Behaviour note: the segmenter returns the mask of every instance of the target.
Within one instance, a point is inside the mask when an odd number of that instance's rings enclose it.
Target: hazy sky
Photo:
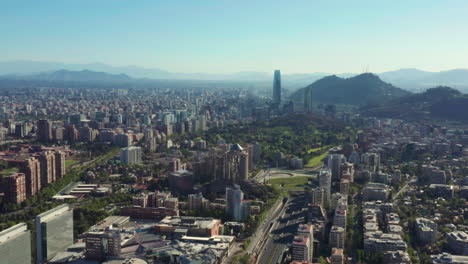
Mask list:
[[[278,67],[285,73],[325,72],[362,72],[366,67],[373,72],[413,67],[428,70],[442,70],[454,68],[468,68],[468,0],[287,0],[71,0],[49,0],[12,1],[0,0],[0,61],[15,60],[41,60],[74,63],[102,62],[113,65],[134,65],[164,69],[174,72],[193,72],[226,73],[242,71],[271,71]]]

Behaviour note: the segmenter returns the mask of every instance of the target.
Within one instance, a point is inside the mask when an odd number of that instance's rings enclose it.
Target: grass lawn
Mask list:
[[[308,150],[307,153],[308,154],[323,150],[329,148],[333,147],[330,145],[329,146],[325,146],[311,149]]]
[[[1,171],[0,172],[1,175],[10,175],[14,173],[19,172],[19,169],[15,167],[10,168],[6,169],[5,169]]]
[[[71,160],[66,160],[65,163],[65,167],[68,168],[75,164],[80,163],[80,160],[76,160],[70,159]]]
[[[323,160],[327,157],[328,153],[328,151],[318,156],[312,157],[305,166],[306,167],[316,167],[322,164]]]
[[[283,191],[300,191],[304,190],[305,185],[308,183],[308,177],[306,176],[292,176],[294,177],[282,178],[272,179],[267,182],[271,184],[279,189]]]

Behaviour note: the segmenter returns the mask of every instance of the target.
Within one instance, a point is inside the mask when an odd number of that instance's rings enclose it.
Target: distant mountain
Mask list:
[[[70,64],[54,62],[30,61],[7,61],[5,62],[0,62],[0,75],[9,75],[13,74],[20,75],[28,75],[46,72],[52,72],[61,70],[78,71],[86,70],[98,72],[104,72],[114,74],[120,74],[124,73],[133,77],[144,78],[156,78],[159,76],[164,76],[171,73],[158,69],[148,69],[135,66],[116,67],[100,63],[80,64]]]
[[[28,75],[40,73],[57,71],[62,69],[72,71],[79,71],[86,70],[116,74],[122,73],[134,78],[141,78],[175,80],[216,80],[257,82],[269,85],[272,83],[273,75],[273,68],[271,72],[260,72],[244,71],[236,73],[228,74],[192,73],[183,73],[171,72],[157,68],[147,68],[136,66],[112,66],[101,63],[77,64],[71,64],[56,62],[34,61],[21,60],[19,61],[0,61],[0,75]],[[396,86],[411,91],[422,91],[428,88],[443,85],[457,88],[457,89],[468,92],[468,70],[460,69],[438,72],[433,72],[423,71],[416,69],[400,69],[400,70],[385,72],[377,74],[383,81],[391,83]],[[289,74],[282,74],[282,84],[284,88],[292,90],[303,87],[324,77],[331,75],[331,73],[317,72],[313,73]],[[338,77],[347,78],[356,75],[352,73],[337,74]]]
[[[376,74],[366,73],[349,78],[341,78],[334,75],[325,77],[315,82],[304,88],[297,90],[291,97],[292,99],[302,105],[303,96],[306,89],[312,89],[312,93],[313,101],[317,103],[334,104],[365,105],[371,103],[377,103],[411,94],[388,83],[383,82]]]
[[[457,90],[449,87],[441,87],[443,86],[429,89],[424,92],[410,95],[379,104],[369,105],[361,108],[361,112],[365,115],[389,118],[394,118],[412,120],[425,120],[434,119],[449,120],[468,121],[468,113],[466,110],[468,107],[468,95],[464,94]]]
[[[79,71],[59,70],[57,71],[37,74],[27,75],[9,75],[1,77],[0,78],[6,79],[27,80],[47,81],[56,82],[114,82],[131,81],[132,79],[128,75],[124,74],[111,74],[103,72],[98,72],[86,70]]]
[[[446,86],[455,87],[461,90],[468,91],[468,69],[458,69],[436,72],[431,72],[414,69],[400,69],[400,70],[381,73],[379,75],[384,81],[389,82],[399,87],[412,91],[423,91],[431,87],[440,86]]]

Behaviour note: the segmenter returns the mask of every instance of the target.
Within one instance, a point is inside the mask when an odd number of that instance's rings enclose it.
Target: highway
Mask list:
[[[306,199],[300,196],[290,197],[290,200],[283,209],[277,221],[273,225],[270,233],[266,236],[266,241],[261,248],[257,263],[262,264],[277,263],[281,263],[282,258],[285,251],[291,243],[298,228],[298,224],[304,223],[305,219],[305,212],[302,210],[307,203]]]
[[[264,242],[266,237],[269,233],[274,223],[279,216],[283,209],[288,203],[288,198],[280,198],[271,208],[265,218],[265,221],[259,226],[257,228],[255,232],[251,237],[251,241],[249,245],[245,251],[250,255],[257,255],[261,246]]]

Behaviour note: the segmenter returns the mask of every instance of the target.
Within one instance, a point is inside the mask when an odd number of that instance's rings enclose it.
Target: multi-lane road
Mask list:
[[[262,264],[277,263],[281,263],[285,252],[291,243],[298,228],[298,225],[304,223],[305,219],[305,212],[303,209],[307,203],[307,201],[304,195],[298,195],[290,198],[281,211],[273,225],[269,233],[265,238],[266,239],[262,245],[257,259],[257,263]]]

